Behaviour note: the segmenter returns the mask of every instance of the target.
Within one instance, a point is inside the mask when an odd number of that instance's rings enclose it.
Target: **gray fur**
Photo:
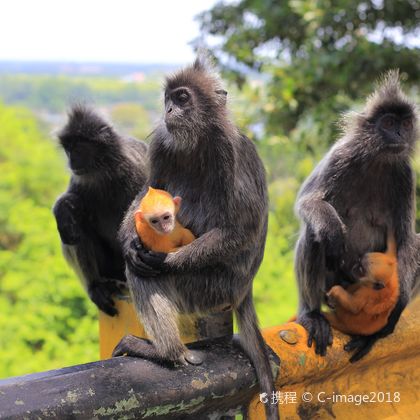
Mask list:
[[[147,176],[146,157],[147,147],[143,142],[120,137],[107,122],[90,109],[83,106],[75,106],[71,110],[67,124],[59,134],[60,143],[67,153],[72,174],[67,191],[59,197],[53,209],[62,242],[63,253],[66,259],[81,279],[91,298],[99,308],[110,315],[116,315],[112,295],[120,291],[121,285],[125,283],[124,262],[119,242],[117,238],[118,230],[124,214],[130,203],[144,184]],[[89,149],[76,149],[80,143]]]
[[[417,248],[414,228],[415,212],[415,182],[410,160],[417,137],[417,117],[415,105],[402,93],[399,84],[398,72],[393,71],[386,75],[375,92],[368,100],[362,113],[349,115],[343,120],[343,136],[331,149],[302,186],[296,204],[297,215],[302,221],[301,233],[296,248],[295,266],[299,289],[300,303],[298,321],[307,328],[310,334],[308,345],[315,338],[317,353],[324,354],[332,336],[329,325],[319,312],[325,292],[334,284],[354,281],[351,269],[361,255],[367,252],[384,250],[386,245],[386,233],[389,228],[395,230],[398,252],[399,274],[401,293],[399,304],[385,329],[374,337],[359,340],[358,345],[349,344],[348,350],[358,349],[352,360],[360,358],[371,348],[374,340],[392,332],[402,310],[409,300],[414,285],[417,266]],[[410,117],[413,124],[412,130],[398,132],[397,128],[384,135],[382,120],[390,113],[396,116],[397,121],[402,121],[402,115]],[[393,146],[402,148],[394,152]]]
[[[136,250],[132,242],[137,240],[134,222],[134,212],[145,191],[137,197],[125,217],[120,233],[127,261],[127,279],[139,316],[153,345],[129,336],[123,339],[115,350],[114,355],[127,354],[166,361],[186,362],[188,351],[180,339],[176,318],[178,313],[209,312],[231,305],[236,313],[241,331],[243,347],[255,366],[262,390],[270,394],[275,389],[263,338],[260,333],[252,298],[252,283],[263,257],[267,228],[268,202],[264,167],[252,142],[239,132],[231,120],[225,105],[226,95],[216,74],[199,58],[193,65],[168,78],[166,84],[165,120],[154,131],[149,151],[151,170],[149,185],[166,190],[174,196],[181,196],[183,201],[178,216],[180,222],[194,233],[197,239],[177,252],[161,255]],[[185,111],[174,105],[168,95],[182,87],[186,87],[193,96]],[[278,419],[277,406],[267,404],[269,419]],[[136,271],[136,267],[143,267],[151,263],[150,276],[144,270]],[[169,119],[175,114],[175,122]]]

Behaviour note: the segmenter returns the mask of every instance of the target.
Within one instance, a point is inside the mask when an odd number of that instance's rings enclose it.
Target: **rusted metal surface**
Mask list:
[[[121,296],[116,302],[116,307],[120,313],[116,316],[112,317],[100,311],[99,313],[100,356],[101,360],[110,358],[113,350],[123,336],[128,334],[132,334],[139,337],[148,338],[142,325],[137,318],[133,305],[128,296]],[[233,331],[233,322],[232,309],[227,308],[219,312],[206,315],[194,316],[180,316],[179,320],[181,337],[184,343],[188,343],[232,335]]]
[[[303,327],[295,323],[290,323],[264,330],[263,335],[268,345],[281,358],[281,370],[276,382],[276,387],[280,392],[277,396],[280,400],[279,408],[283,419],[334,419],[359,420],[363,418],[376,419],[420,419],[420,298],[416,298],[405,311],[393,334],[382,340],[378,341],[370,353],[363,359],[353,364],[348,363],[349,355],[342,348],[350,338],[334,330],[334,344],[328,349],[327,358],[316,355],[313,348],[309,349],[306,344],[307,335]],[[264,406],[260,401],[259,396],[255,396],[249,407],[249,418],[255,420],[264,419]],[[358,403],[364,394],[367,401]]]

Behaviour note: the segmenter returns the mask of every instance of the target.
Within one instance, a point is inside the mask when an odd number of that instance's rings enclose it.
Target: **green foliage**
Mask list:
[[[0,104],[0,178],[0,305],[2,309],[0,313],[0,377],[22,374],[91,361],[98,358],[96,309],[88,301],[81,286],[63,259],[51,207],[57,195],[64,190],[68,177],[64,170],[65,164],[54,143],[41,132],[33,116],[25,109],[6,107]]]
[[[121,103],[114,105],[111,111],[111,119],[115,124],[119,130],[127,135],[141,139],[145,139],[151,132],[151,124],[149,115],[143,106],[135,103]]]

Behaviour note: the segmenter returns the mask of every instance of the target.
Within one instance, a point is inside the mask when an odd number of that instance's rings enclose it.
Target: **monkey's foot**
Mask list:
[[[137,357],[159,362],[168,362],[183,365],[199,365],[203,362],[204,358],[200,352],[193,350],[188,350],[180,356],[167,359],[163,358],[162,355],[157,352],[155,346],[147,340],[131,335],[125,335],[120,341],[113,351],[112,356],[114,357],[126,355],[128,356]]]
[[[369,353],[375,343],[380,337],[374,334],[370,336],[355,336],[344,346],[344,350],[348,352],[354,351],[354,353],[351,357],[349,362],[353,363],[361,359]]]
[[[327,351],[327,347],[332,345],[333,339],[331,328],[329,322],[319,311],[315,310],[310,312],[304,313],[298,316],[296,322],[303,326],[307,330],[308,334],[308,339],[307,343],[308,347],[312,346],[313,341],[315,341],[315,353],[325,357]]]
[[[142,358],[155,360],[159,359],[158,355],[152,343],[144,339],[131,335],[127,335],[122,338],[113,351],[112,356],[115,357],[125,355],[129,356]]]
[[[112,282],[107,282],[99,281],[92,284],[88,287],[88,293],[90,298],[97,306],[100,310],[110,316],[114,316],[118,314],[118,311],[115,307],[115,303],[113,299],[113,295],[118,293],[120,290],[117,285]]]

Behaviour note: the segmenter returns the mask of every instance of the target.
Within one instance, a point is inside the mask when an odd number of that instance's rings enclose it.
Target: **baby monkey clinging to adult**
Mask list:
[[[174,252],[183,246],[187,245],[192,242],[195,238],[191,231],[183,227],[176,218],[182,199],[178,196],[174,197],[166,191],[149,187],[148,191],[141,201],[138,209],[135,213],[135,219],[136,231],[145,247],[150,250],[157,252]]]
[[[389,316],[398,301],[399,295],[399,285],[396,246],[394,236],[388,232],[387,253],[374,252],[365,254],[358,266],[360,282],[351,285],[346,289],[339,285],[333,286],[327,294],[328,300],[334,307],[334,311],[325,314],[332,327],[347,334],[358,335],[370,335],[377,332],[387,324]]]

